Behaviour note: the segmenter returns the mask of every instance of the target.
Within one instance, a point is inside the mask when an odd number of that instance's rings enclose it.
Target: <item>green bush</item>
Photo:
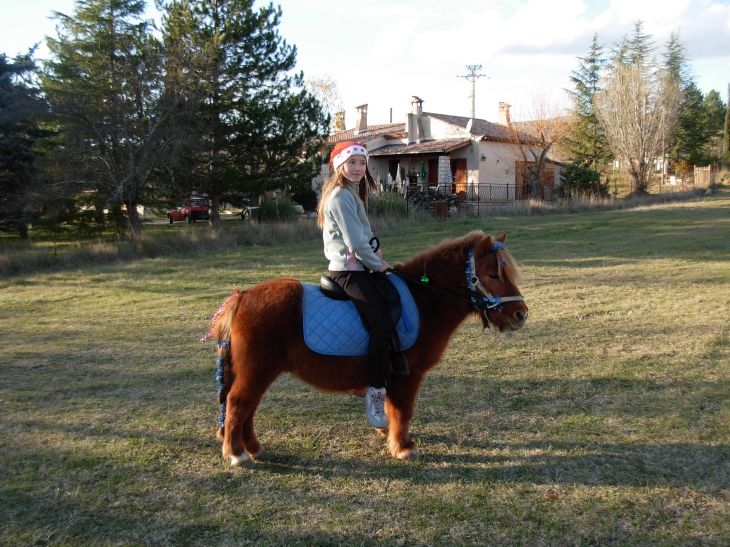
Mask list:
[[[302,205],[305,211],[315,211],[318,204],[318,195],[309,187],[299,187],[294,189],[288,194],[292,201]]]
[[[273,221],[292,220],[299,217],[299,213],[294,203],[285,197],[281,198],[266,200],[261,204],[259,208],[253,211],[253,219],[264,222]]]
[[[580,194],[592,194],[607,197],[609,194],[609,188],[610,182],[608,177],[604,183],[601,183],[601,176],[599,172],[582,166],[576,163],[570,163],[561,171],[561,182],[560,193],[565,197],[574,197]]]
[[[393,193],[386,192],[381,194],[373,195],[369,197],[369,215],[375,217],[384,217],[407,218],[409,209],[407,201],[398,195]]]

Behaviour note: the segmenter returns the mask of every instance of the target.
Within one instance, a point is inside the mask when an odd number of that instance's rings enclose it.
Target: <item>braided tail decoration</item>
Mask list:
[[[232,322],[237,310],[240,298],[244,294],[234,288],[233,294],[224,301],[212,318],[208,333],[200,341],[204,342],[210,338],[215,338],[217,342],[217,360],[216,379],[219,385],[218,396],[221,412],[219,418],[219,427],[217,433],[217,438],[222,441],[226,414],[226,404],[227,396],[231,386],[231,357],[230,353],[231,343],[231,330]]]
[[[226,401],[229,388],[228,373],[230,358],[229,360],[230,348],[230,339],[225,341],[221,340],[217,340],[217,348],[218,356],[216,360],[217,364],[216,379],[219,385],[218,394],[218,400],[220,405],[219,428],[217,434],[218,439],[223,440],[224,426],[226,415]]]

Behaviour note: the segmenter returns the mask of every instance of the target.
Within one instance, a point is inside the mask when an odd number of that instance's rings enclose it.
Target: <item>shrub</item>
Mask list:
[[[318,195],[309,187],[299,187],[292,190],[290,197],[292,201],[301,205],[307,211],[315,211],[318,204]]]
[[[265,200],[258,209],[253,210],[253,216],[256,220],[264,222],[290,220],[298,218],[299,214],[294,203],[284,197],[275,199]]]
[[[385,192],[380,194],[374,195],[369,197],[369,215],[375,217],[384,217],[407,218],[409,209],[407,201],[399,195],[389,192]]]
[[[560,192],[563,197],[574,197],[582,193],[603,196],[608,196],[610,182],[607,177],[605,184],[600,181],[601,176],[599,172],[582,166],[576,163],[570,163],[562,171]]]

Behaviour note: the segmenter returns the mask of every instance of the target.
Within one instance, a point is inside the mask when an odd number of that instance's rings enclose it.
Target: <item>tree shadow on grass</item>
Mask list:
[[[442,520],[451,512],[453,486],[465,491],[465,495],[487,494],[496,488],[523,491],[541,487],[691,488],[719,497],[730,488],[730,445],[711,445],[657,443],[614,444],[598,443],[587,445],[557,441],[514,443],[482,441],[437,434],[416,435],[424,454],[418,462],[398,462],[377,449],[372,455],[301,452],[281,438],[269,444],[269,458],[248,469],[230,468],[227,462],[207,463],[202,470],[183,471],[169,460],[192,452],[191,464],[207,451],[219,458],[219,445],[212,440],[164,433],[146,440],[156,444],[152,454],[129,452],[124,460],[76,449],[55,451],[41,445],[5,463],[5,471],[25,478],[22,489],[0,481],[6,537],[18,537],[16,544],[31,544],[51,531],[56,541],[87,545],[105,542],[150,545],[243,545],[245,540],[258,545],[393,545],[398,538],[386,536],[379,539],[351,523],[347,512],[364,511],[370,519],[388,508],[391,519],[412,519],[411,510],[392,503],[386,487],[375,496],[369,487],[396,483],[421,493],[403,503],[417,503]],[[345,531],[306,532],[306,523],[296,524],[311,509],[329,522],[350,523]],[[98,440],[113,441],[131,433],[123,427],[98,432]]]
[[[583,445],[546,441],[538,443],[512,444],[471,443],[462,439],[456,447],[453,438],[430,435],[416,438],[423,450],[419,463],[390,461],[383,463],[380,455],[375,455],[372,462],[361,460],[356,463],[352,461],[318,457],[311,460],[274,452],[267,461],[254,465],[255,471],[281,475],[300,474],[341,479],[356,476],[363,480],[404,479],[415,485],[449,484],[457,481],[462,484],[505,483],[554,486],[567,485],[638,487],[694,487],[709,492],[716,492],[730,488],[730,445],[707,446],[688,444]],[[448,448],[446,452],[436,445]]]

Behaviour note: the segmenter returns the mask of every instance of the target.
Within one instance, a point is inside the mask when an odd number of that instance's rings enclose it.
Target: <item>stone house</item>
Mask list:
[[[369,126],[367,122],[367,105],[358,106],[355,128],[334,133],[328,138],[331,145],[348,139],[363,142],[370,155],[370,172],[385,182],[389,174],[394,181],[400,168],[402,179],[406,179],[411,188],[416,186],[437,188],[442,191],[461,195],[469,200],[503,201],[539,195],[547,198],[558,181],[562,163],[551,161],[545,165],[542,188],[527,188],[523,177],[525,162],[519,148],[538,144],[530,136],[517,130],[509,118],[509,105],[500,102],[500,123],[495,123],[480,119],[433,113],[423,112],[423,100],[414,96],[411,102],[412,108],[402,123],[390,123]],[[329,174],[329,165],[324,165],[314,184],[320,184]]]

